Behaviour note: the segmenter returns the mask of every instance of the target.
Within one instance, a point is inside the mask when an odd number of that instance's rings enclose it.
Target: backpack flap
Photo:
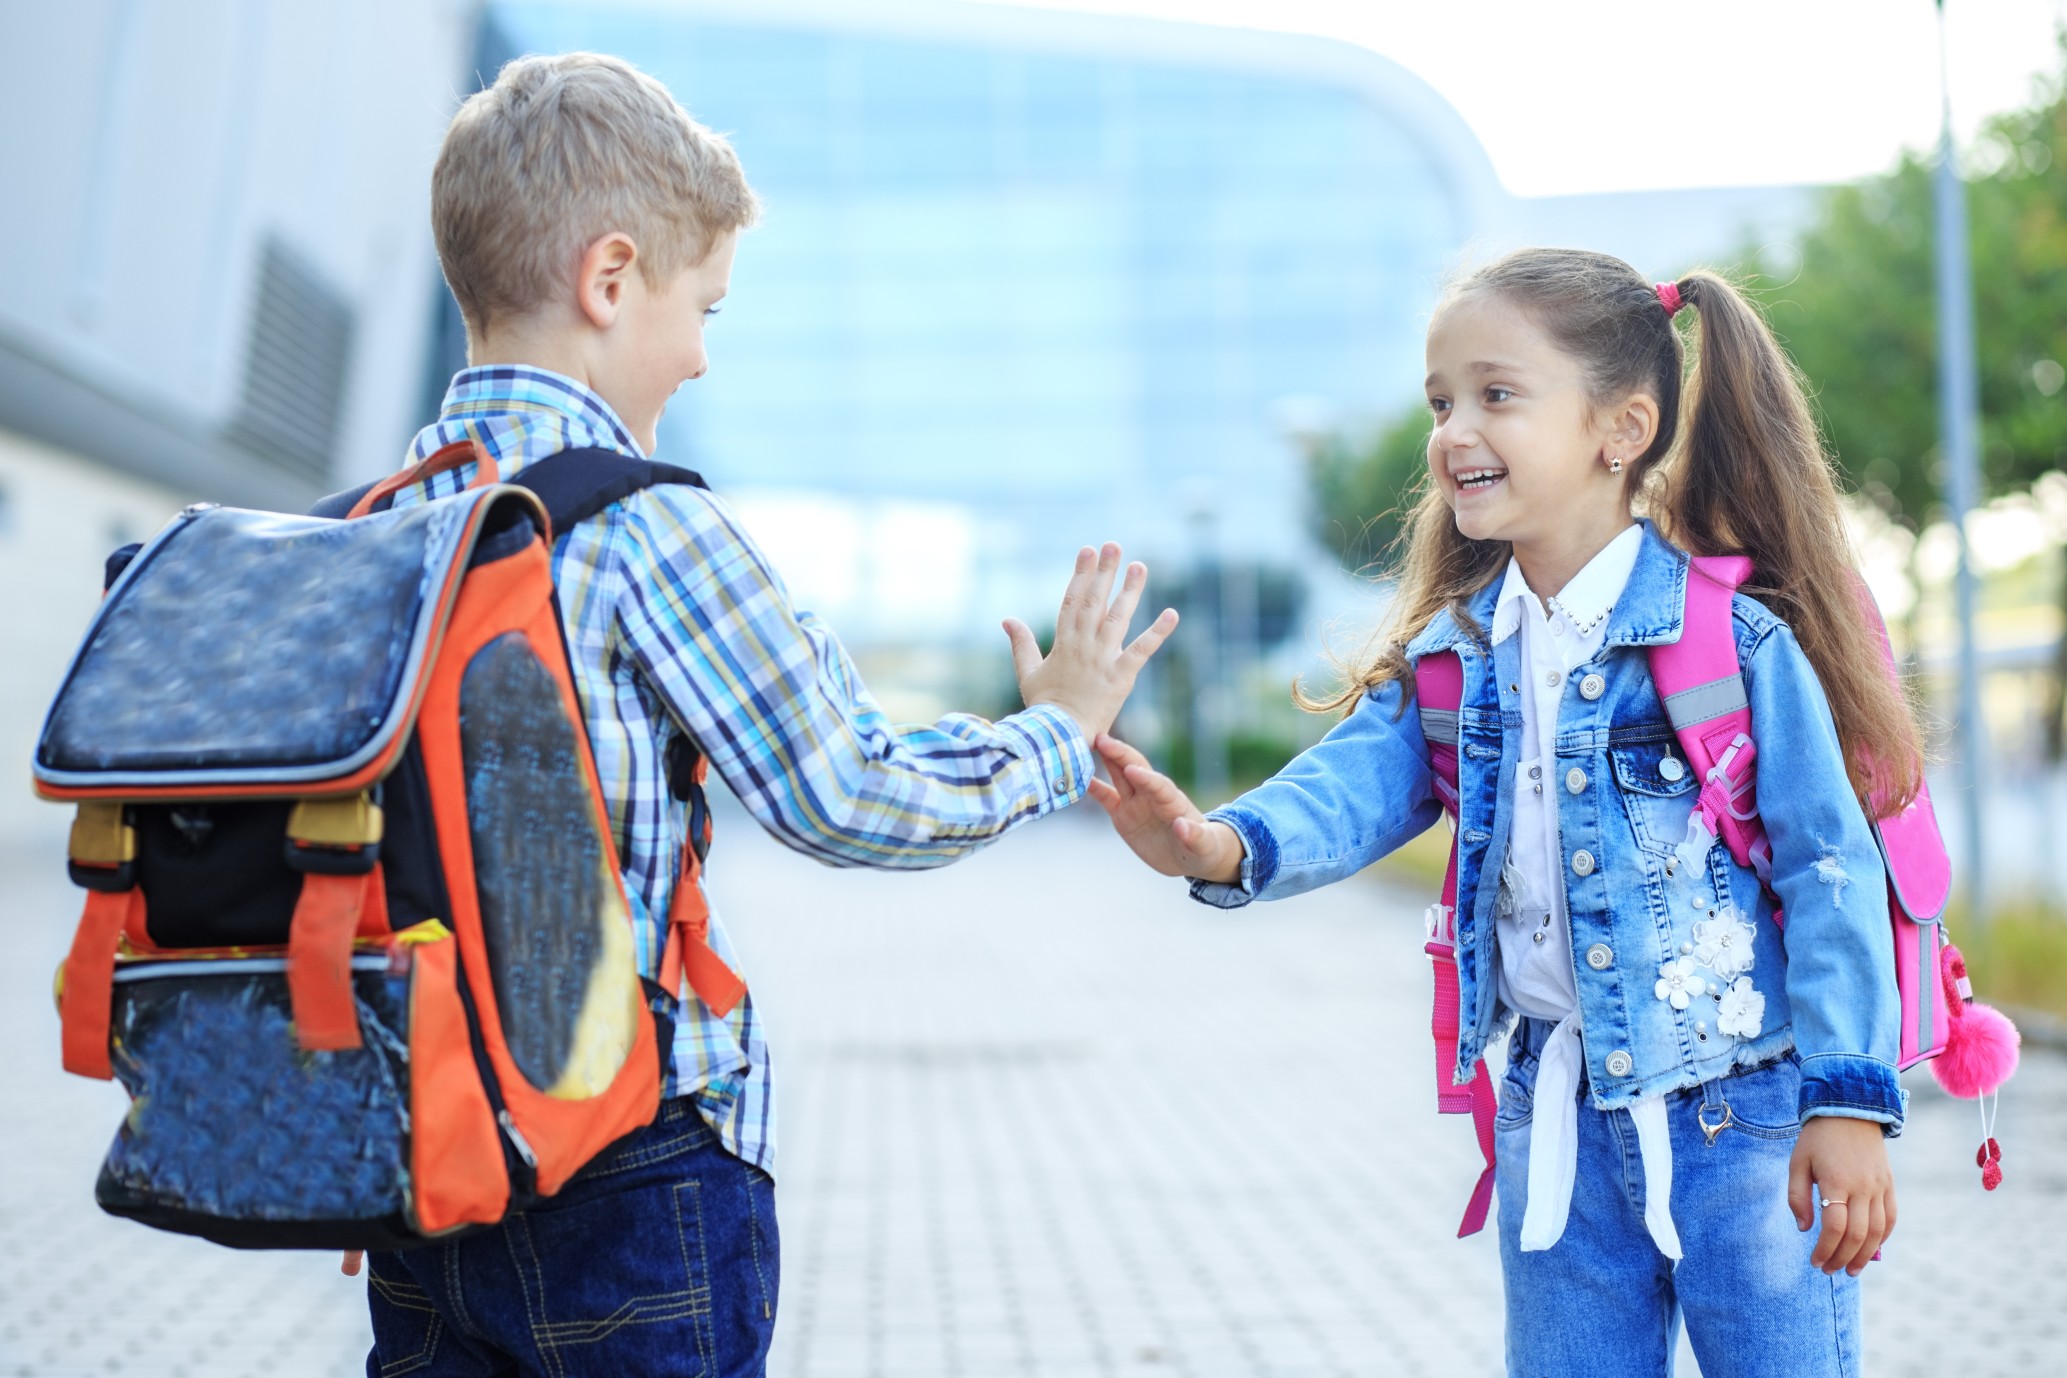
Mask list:
[[[343,794],[363,789],[387,774],[409,734],[427,665],[477,543],[502,535],[533,539],[545,523],[536,498],[505,486],[346,523],[208,506],[189,508],[136,556],[98,608],[43,726],[34,759],[35,788],[47,799],[251,798]]]
[[[1873,827],[1885,861],[1892,892],[1903,913],[1919,923],[1936,922],[1941,918],[1949,898],[1953,876],[1950,860],[1941,834],[1927,786],[1920,784],[1917,798],[1899,814],[1874,821]]]

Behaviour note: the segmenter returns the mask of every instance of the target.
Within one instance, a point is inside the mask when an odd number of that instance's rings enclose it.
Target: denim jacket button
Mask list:
[[[1572,869],[1577,875],[1584,876],[1591,874],[1595,867],[1595,859],[1589,851],[1582,849],[1573,853],[1570,863]]]
[[[1669,756],[1661,760],[1658,768],[1660,776],[1668,782],[1676,782],[1684,776],[1685,768],[1681,761],[1676,757]]]
[[[1595,971],[1606,971],[1613,964],[1614,956],[1612,949],[1605,944],[1595,943],[1586,951],[1586,959],[1588,966]]]
[[[1633,1068],[1633,1060],[1630,1054],[1624,1050],[1618,1049],[1608,1055],[1605,1061],[1605,1069],[1609,1075],[1619,1078],[1628,1076]]]
[[[1568,770],[1565,780],[1566,787],[1570,793],[1577,795],[1584,791],[1588,783],[1588,778],[1585,772],[1580,768],[1575,766]]]
[[[1589,701],[1599,699],[1605,691],[1605,680],[1600,674],[1588,674],[1581,680],[1580,689],[1581,696]]]

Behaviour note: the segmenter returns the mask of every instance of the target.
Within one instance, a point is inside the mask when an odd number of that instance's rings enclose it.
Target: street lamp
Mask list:
[[[1957,169],[1950,99],[1944,0],[1936,0],[1940,43],[1942,116],[1939,164],[1935,175],[1936,269],[1939,352],[1939,411],[1946,500],[1958,539],[1956,595],[1959,628],[1958,715],[1968,900],[1975,923],[1985,923],[1982,774],[1987,735],[1981,712],[1976,644],[1976,591],[1965,517],[1978,500],[1977,367],[1974,344],[1971,269],[1964,188]]]

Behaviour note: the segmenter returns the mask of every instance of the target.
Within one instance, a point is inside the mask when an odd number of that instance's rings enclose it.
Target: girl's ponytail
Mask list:
[[[1699,321],[1679,452],[1663,469],[1664,497],[1657,516],[1674,542],[1697,554],[1743,554],[1753,559],[1753,579],[1744,589],[1787,621],[1820,679],[1838,727],[1854,789],[1876,818],[1900,811],[1920,788],[1923,754],[1915,720],[1899,688],[1888,678],[1852,558],[1833,467],[1822,446],[1800,376],[1757,311],[1725,278],[1698,270],[1673,285]]]

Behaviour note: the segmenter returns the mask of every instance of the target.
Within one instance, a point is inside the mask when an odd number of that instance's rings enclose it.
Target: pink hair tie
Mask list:
[[[1654,285],[1656,293],[1669,318],[1675,315],[1684,304],[1680,291],[1675,283],[1665,282]]]

